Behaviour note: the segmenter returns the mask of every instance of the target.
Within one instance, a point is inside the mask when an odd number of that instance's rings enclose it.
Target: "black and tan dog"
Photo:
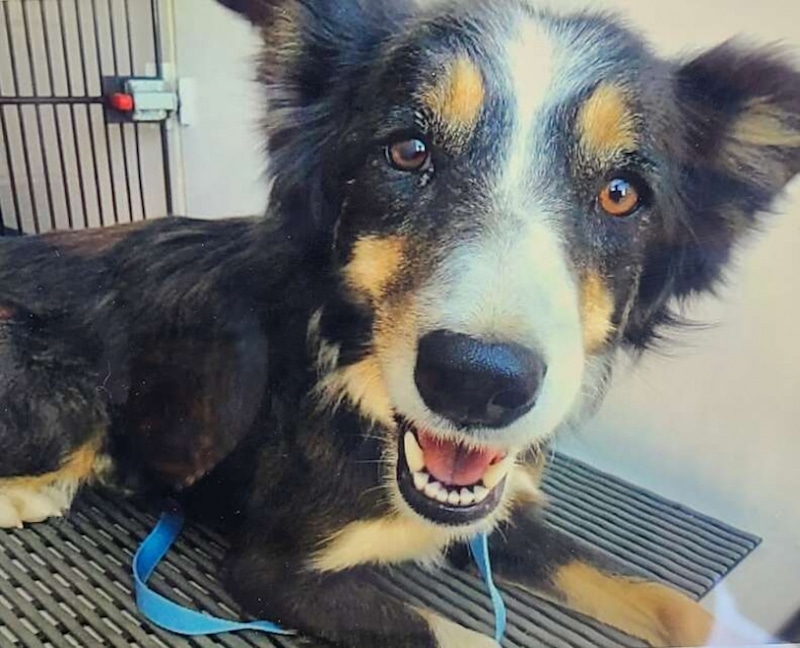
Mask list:
[[[557,16],[535,10],[521,0],[416,4],[399,0],[226,0],[260,28],[265,45],[259,72],[269,98],[266,128],[273,182],[267,219],[205,222],[174,218],[151,224],[2,242],[0,261],[0,522],[9,527],[63,513],[81,482],[100,480],[130,489],[181,491],[190,507],[232,531],[228,586],[247,610],[346,647],[492,646],[495,642],[393,598],[374,583],[374,569],[404,561],[431,562],[462,555],[461,542],[479,530],[492,530],[493,563],[498,577],[657,644],[701,644],[713,622],[700,606],[659,584],[644,582],[541,522],[538,486],[542,445],[561,427],[577,425],[598,403],[618,349],[644,350],[671,322],[671,301],[712,288],[739,239],[800,168],[800,74],[774,53],[728,43],[686,62],[661,61],[614,19],[595,15]]]

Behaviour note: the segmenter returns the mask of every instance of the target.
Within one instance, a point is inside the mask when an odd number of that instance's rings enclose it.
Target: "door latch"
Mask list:
[[[177,94],[164,79],[156,77],[106,77],[103,81],[106,121],[111,123],[128,122],[161,122],[167,120],[178,108],[178,98]]]

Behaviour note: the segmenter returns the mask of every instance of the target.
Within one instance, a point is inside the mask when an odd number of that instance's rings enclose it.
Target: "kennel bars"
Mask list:
[[[108,105],[109,89],[128,76],[163,78],[164,62],[161,0],[0,0],[0,236],[43,232],[56,229],[79,229],[156,218],[173,212],[170,163],[169,127],[168,121],[139,123],[117,119]]]

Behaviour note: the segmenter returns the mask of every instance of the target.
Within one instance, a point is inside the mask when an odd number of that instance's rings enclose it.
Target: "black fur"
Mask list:
[[[564,265],[577,277],[590,270],[603,278],[612,303],[613,331],[592,354],[609,367],[616,348],[645,349],[672,321],[673,301],[714,287],[741,238],[800,166],[800,75],[778,56],[730,43],[681,65],[659,60],[634,36],[605,16],[555,18],[517,2],[453,3],[423,12],[406,3],[357,0],[223,0],[257,24],[266,39],[260,71],[267,93],[266,137],[274,186],[266,218],[212,222],[176,218],[106,233],[54,234],[0,243],[0,477],[41,476],[58,471],[76,450],[94,442],[113,459],[112,485],[179,493],[194,515],[229,532],[234,542],[227,569],[229,587],[246,609],[343,646],[449,646],[419,612],[396,600],[375,583],[371,556],[397,541],[390,530],[353,565],[328,569],[315,562],[354,524],[407,522],[424,534],[431,528],[396,506],[386,466],[398,444],[397,431],[374,411],[381,398],[370,381],[361,400],[350,382],[331,397],[328,380],[381,355],[393,331],[402,331],[409,301],[438,280],[436,271],[462,244],[479,242],[510,210],[493,199],[515,100],[499,46],[520,22],[535,20],[563,40],[576,61],[573,84],[544,107],[529,158],[549,172],[532,169],[520,200],[529,211],[545,210],[564,234]],[[544,525],[535,506],[518,497],[494,523],[502,528],[492,539],[495,568],[503,578],[656,641],[696,641],[681,622],[703,617],[698,608],[663,589],[644,612],[651,625],[605,616],[574,591],[565,591],[559,574],[579,563],[635,592],[635,581],[601,556]],[[415,102],[434,65],[444,62],[465,51],[484,77],[485,97],[467,145],[456,147]],[[638,148],[607,160],[587,159],[574,134],[581,106],[602,81],[612,79],[625,89],[640,130]],[[616,172],[642,181],[643,205],[633,216],[614,220],[597,211],[596,192]],[[428,175],[401,174],[387,164],[384,148],[398,137],[427,137],[437,157]],[[363,261],[359,246],[376,240],[404,244],[384,283],[369,284],[384,259],[368,259],[363,286],[352,265]],[[767,107],[764,137],[733,137],[753,106]],[[457,531],[435,548],[459,554]],[[541,454],[522,448],[535,480]]]

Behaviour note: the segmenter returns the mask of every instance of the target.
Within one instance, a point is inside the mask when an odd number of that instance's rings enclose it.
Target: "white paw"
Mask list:
[[[26,523],[33,523],[40,522],[52,517],[61,517],[69,507],[74,492],[60,484],[42,486],[0,485],[0,528],[20,528]]]
[[[486,635],[475,632],[440,616],[429,613],[427,613],[428,621],[435,635],[440,648],[500,648],[500,645],[492,638]]]

